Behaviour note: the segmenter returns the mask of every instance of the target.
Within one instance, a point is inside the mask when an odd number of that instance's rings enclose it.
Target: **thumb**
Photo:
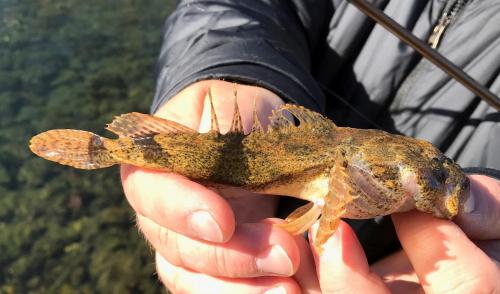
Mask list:
[[[318,276],[322,293],[335,293],[339,292],[362,293],[389,293],[388,289],[384,284],[380,277],[371,272],[364,252],[354,232],[347,223],[341,221],[339,226],[335,234],[329,238],[323,246],[323,252],[320,256],[313,245],[311,246],[316,265],[316,269]],[[318,228],[318,221],[310,230],[309,237],[310,243],[314,245],[314,241]]]
[[[471,239],[482,240],[493,240],[500,239],[500,181],[491,177],[480,175],[469,175],[471,194],[465,204],[463,209],[454,220]]]

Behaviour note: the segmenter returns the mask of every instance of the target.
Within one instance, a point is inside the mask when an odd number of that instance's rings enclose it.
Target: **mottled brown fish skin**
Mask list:
[[[336,133],[334,124],[319,114],[311,112],[298,127],[286,119],[279,113],[275,115],[268,132],[258,128],[245,136],[242,131],[231,131],[224,135],[214,130],[207,133],[187,132],[173,132],[157,134],[150,136],[122,137],[107,146],[114,158],[121,163],[127,163],[143,167],[165,170],[178,173],[201,182],[237,186],[253,191],[262,191],[268,186],[284,184],[294,181],[308,181],[307,177],[323,174],[333,165]],[[107,129],[120,133],[124,127],[132,133],[139,132],[133,125],[120,118]],[[239,115],[235,115],[237,123]],[[261,126],[257,120],[256,125]]]
[[[338,147],[345,156],[346,168],[350,176],[349,180],[352,195],[362,195],[347,205],[345,217],[354,218],[365,218],[405,211],[415,208],[439,217],[450,218],[456,215],[468,194],[469,182],[465,174],[459,166],[443,154],[429,142],[409,137],[389,134],[378,130],[368,130],[345,128],[339,128],[338,132],[346,133],[343,140]]]
[[[299,106],[287,104],[274,111],[267,131],[263,130],[254,109],[254,125],[250,134],[244,134],[239,111],[235,101],[235,111],[230,131],[226,134],[220,134],[217,119],[212,105],[212,127],[210,132],[201,134],[187,127],[171,121],[141,113],[128,113],[115,118],[106,128],[118,135],[118,139],[107,139],[86,131],[70,130],[51,130],[33,137],[30,144],[31,150],[38,155],[49,160],[83,169],[94,169],[107,167],[116,164],[130,164],[141,167],[178,173],[202,183],[212,185],[230,185],[265,194],[286,195],[311,201],[308,205],[298,209],[289,216],[286,223],[279,226],[293,234],[299,234],[305,231],[321,216],[314,246],[321,252],[321,247],[336,230],[340,217],[353,218],[370,218],[416,209],[443,218],[451,218],[459,212],[469,193],[469,182],[461,168],[428,142],[408,137],[394,135],[378,130],[367,130],[338,127],[322,115]],[[295,118],[299,125],[292,123]]]
[[[468,191],[468,181],[461,169],[428,142],[375,130],[368,130],[336,127],[331,121],[323,120],[316,124],[305,122],[296,127],[287,121],[280,120],[267,132],[253,132],[247,135],[231,132],[227,134],[212,132],[202,134],[194,133],[179,133],[159,134],[149,138],[122,138],[117,141],[114,148],[108,148],[117,161],[145,167],[171,171],[184,175],[194,180],[209,184],[221,184],[241,187],[251,191],[263,192],[272,191],[273,187],[289,185],[298,182],[308,182],[322,176],[328,176],[336,162],[341,162],[347,175],[345,180],[353,201],[347,204],[345,216],[351,218],[368,218],[416,208],[440,217],[450,218],[456,215],[466,196],[461,190]],[[448,191],[449,186],[455,187],[456,191]]]
[[[428,142],[381,131],[337,127],[334,123],[319,114],[299,106],[285,105],[270,117],[270,128],[265,132],[256,119],[252,133],[243,134],[241,120],[236,106],[233,129],[226,134],[219,134],[215,114],[212,122],[213,130],[201,134],[177,123],[139,113],[130,113],[118,117],[108,126],[109,130],[119,135],[118,139],[108,139],[85,131],[71,130],[51,130],[33,137],[30,147],[34,153],[49,160],[79,168],[88,169],[102,168],[116,164],[130,164],[142,167],[178,173],[203,183],[237,186],[256,192],[287,195],[313,201],[323,197],[328,204],[329,197],[348,199],[344,216],[351,218],[368,218],[416,208],[440,217],[450,218],[457,214],[468,193],[468,180],[459,166],[446,157]],[[298,120],[299,126],[295,125],[283,111],[287,111]]]
[[[305,130],[300,128],[291,129],[286,132],[276,132],[272,135],[257,132],[246,135],[239,133],[232,133],[224,135],[213,132],[201,134],[160,134],[148,139],[141,139],[121,138],[108,145],[108,149],[114,158],[121,163],[127,163],[143,167],[165,170],[181,174],[197,181],[242,187],[251,190],[257,190],[278,181],[289,181],[304,175],[305,171],[313,171],[324,172],[334,160],[332,156],[333,145],[323,144],[318,144],[318,140],[326,141],[325,137],[314,139],[310,134],[304,135]]]

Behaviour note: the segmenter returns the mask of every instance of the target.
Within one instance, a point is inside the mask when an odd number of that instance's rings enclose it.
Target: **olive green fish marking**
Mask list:
[[[416,209],[443,218],[451,218],[458,213],[469,194],[469,182],[461,168],[428,142],[381,131],[339,127],[322,115],[297,105],[287,104],[272,112],[266,131],[258,119],[254,105],[252,132],[244,133],[235,90],[234,115],[229,133],[221,134],[210,90],[208,94],[211,110],[211,130],[206,133],[200,133],[176,122],[153,116],[134,112],[118,116],[107,126],[108,130],[118,135],[117,139],[105,138],[89,132],[76,130],[51,130],[32,137],[30,144],[31,150],[40,157],[79,169],[97,169],[119,164],[130,164],[145,168],[178,173],[206,185],[229,185],[260,193],[272,195],[285,195],[307,200],[311,202],[292,213],[281,227],[293,234],[299,234],[305,231],[320,217],[320,225],[315,245],[321,251],[321,246],[336,230],[340,217],[363,219]]]

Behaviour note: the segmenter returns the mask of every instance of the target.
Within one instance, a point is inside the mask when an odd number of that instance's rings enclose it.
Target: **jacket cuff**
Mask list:
[[[156,112],[160,106],[186,87],[196,82],[209,79],[215,79],[233,81],[263,87],[275,93],[286,101],[296,103],[317,111],[323,112],[325,101],[323,94],[317,83],[307,71],[298,64],[294,64],[291,60],[275,49],[268,42],[255,40],[245,42],[224,44],[203,54],[183,57],[184,61],[189,59],[189,63],[177,64],[171,67],[166,62],[160,73],[157,82],[156,94],[151,109],[152,113]],[[255,52],[256,47],[263,52]],[[239,54],[227,54],[234,51]],[[245,50],[252,47],[252,51]],[[269,52],[276,52],[276,54],[269,54]]]

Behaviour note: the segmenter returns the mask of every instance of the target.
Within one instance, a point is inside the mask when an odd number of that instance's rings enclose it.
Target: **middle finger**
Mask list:
[[[293,237],[284,231],[267,223],[254,223],[238,225],[232,238],[227,243],[212,243],[190,238],[167,229],[141,215],[137,215],[137,219],[139,227],[156,251],[172,264],[206,274],[221,277],[253,277],[270,275],[283,276],[292,276],[296,271],[299,264],[299,251]]]

